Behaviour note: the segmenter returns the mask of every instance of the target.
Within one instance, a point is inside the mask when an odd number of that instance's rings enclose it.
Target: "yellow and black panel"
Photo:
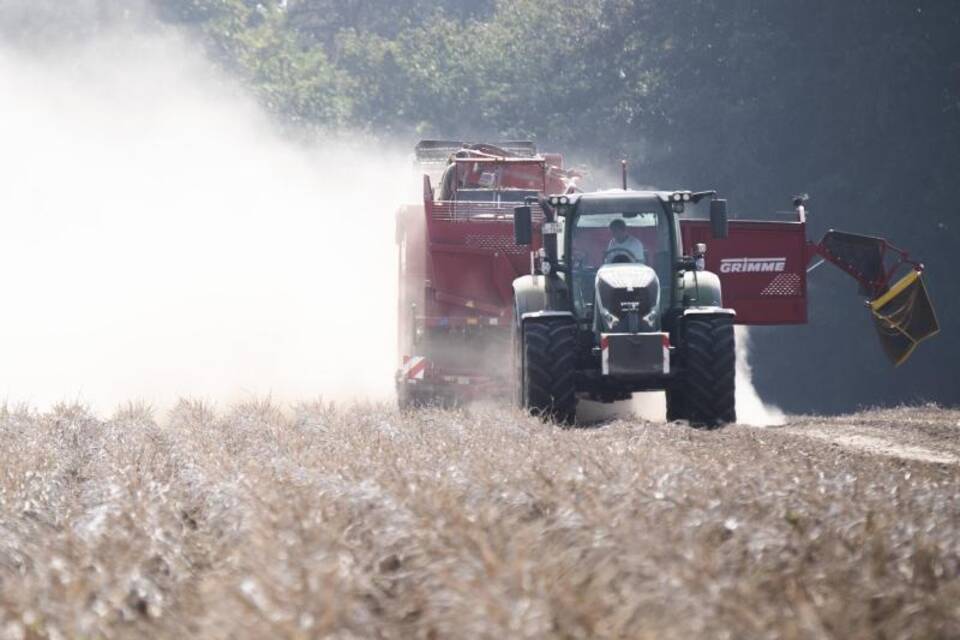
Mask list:
[[[911,271],[882,295],[869,304],[882,347],[893,363],[898,366],[906,361],[920,342],[934,335],[940,330],[933,306],[927,292],[920,271]]]

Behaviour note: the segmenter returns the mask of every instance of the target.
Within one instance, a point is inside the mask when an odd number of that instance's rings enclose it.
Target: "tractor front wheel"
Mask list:
[[[523,341],[519,346],[521,351],[520,384],[522,406],[532,414],[563,424],[574,424],[577,401],[575,389],[576,324],[564,318],[560,319],[530,320],[524,323],[520,332]]]
[[[713,428],[736,421],[735,400],[735,375],[736,361],[733,319],[726,316],[693,316],[684,320],[684,372],[681,385],[674,391],[668,391],[668,418],[685,418],[695,427]]]

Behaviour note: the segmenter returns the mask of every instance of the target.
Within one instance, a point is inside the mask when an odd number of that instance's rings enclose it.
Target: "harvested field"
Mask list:
[[[957,456],[960,412],[927,407],[870,412],[842,418],[796,418],[779,428],[732,427],[705,433],[680,425],[618,420],[587,429],[560,430],[506,409],[481,407],[462,412],[430,410],[403,416],[385,405],[338,407],[316,402],[284,413],[267,403],[242,405],[218,414],[202,403],[183,402],[167,417],[134,406],[103,422],[79,407],[61,407],[47,414],[6,410],[0,418],[0,638],[282,637],[389,638],[598,638],[611,637],[943,638],[960,636],[960,466],[948,459]],[[887,442],[882,451],[859,445],[872,439]],[[913,455],[919,450],[934,452],[945,459]]]

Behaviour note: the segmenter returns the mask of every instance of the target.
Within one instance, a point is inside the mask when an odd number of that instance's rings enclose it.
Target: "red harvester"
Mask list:
[[[513,279],[531,270],[530,248],[514,244],[513,209],[527,198],[568,191],[574,184],[578,174],[563,169],[560,154],[539,154],[531,142],[502,142],[494,144],[471,144],[453,141],[421,141],[416,148],[416,161],[423,171],[424,203],[404,206],[398,211],[396,240],[399,247],[399,351],[402,361],[396,377],[400,406],[461,401],[495,394],[507,388]]]
[[[765,221],[727,220],[726,203],[712,191],[635,191],[623,189],[584,194],[575,187],[577,173],[563,169],[560,155],[539,154],[530,142],[488,144],[424,141],[417,146],[417,160],[425,170],[423,204],[402,207],[396,220],[399,251],[399,350],[402,358],[396,378],[400,407],[508,394],[533,413],[571,423],[579,397],[608,402],[625,399],[638,390],[666,390],[668,416],[707,426],[735,421],[733,324],[796,324],[806,322],[808,262],[817,255],[838,266],[859,281],[870,306],[884,349],[897,365],[907,358],[919,341],[937,332],[937,323],[920,275],[923,266],[883,239],[830,230],[818,244],[806,240],[805,199],[796,197],[790,220]],[[912,268],[902,279],[892,282],[905,266]]]

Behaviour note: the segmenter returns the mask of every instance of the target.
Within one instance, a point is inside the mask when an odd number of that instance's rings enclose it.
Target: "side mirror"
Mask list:
[[[514,208],[514,222],[515,244],[522,246],[528,246],[532,244],[532,212],[530,206],[519,206]]]
[[[728,237],[729,227],[727,209],[727,201],[724,199],[715,199],[710,202],[710,219],[713,239],[724,239]]]

